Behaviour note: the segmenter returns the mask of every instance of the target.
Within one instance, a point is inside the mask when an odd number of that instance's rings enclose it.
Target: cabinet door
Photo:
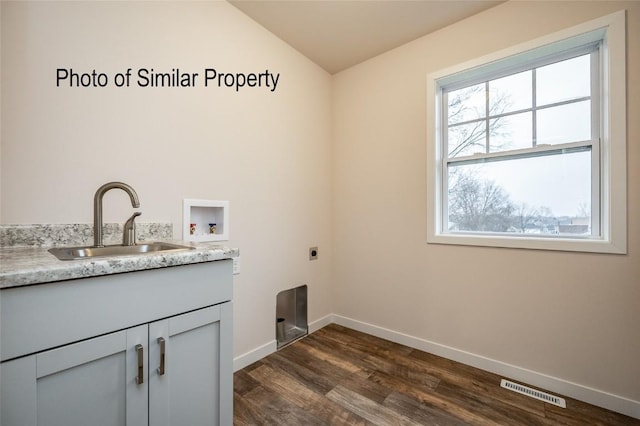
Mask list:
[[[150,324],[149,329],[149,383],[149,425],[154,426],[198,426],[231,425],[233,420],[232,391],[233,374],[232,359],[232,311],[231,302],[222,304],[184,314]],[[164,355],[164,369],[161,368]]]
[[[1,425],[6,426],[85,426],[90,425],[113,426],[140,426],[147,425],[148,383],[146,370],[142,374],[142,383],[137,384],[138,368],[138,354],[135,348],[138,344],[142,346],[146,357],[147,339],[147,325],[91,339],[33,355],[2,363],[2,414]]]

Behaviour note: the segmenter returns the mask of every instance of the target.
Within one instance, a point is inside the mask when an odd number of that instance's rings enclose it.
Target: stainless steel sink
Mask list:
[[[163,242],[151,242],[153,243],[139,244],[130,246],[118,245],[99,247],[88,246],[84,247],[62,247],[49,249],[48,251],[60,260],[72,260],[112,256],[135,255],[150,253],[169,253],[192,250],[195,248]]]

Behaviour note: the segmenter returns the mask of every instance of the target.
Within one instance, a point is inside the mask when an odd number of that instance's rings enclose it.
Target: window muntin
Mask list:
[[[443,162],[442,177],[442,233],[486,233],[527,237],[600,238],[599,131],[599,44],[593,44],[558,56],[535,61],[525,69],[470,83],[462,87],[442,88],[443,145],[447,154]]]

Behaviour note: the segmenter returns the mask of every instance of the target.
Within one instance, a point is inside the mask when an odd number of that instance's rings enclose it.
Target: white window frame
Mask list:
[[[428,209],[427,242],[433,243],[552,250],[625,254],[627,250],[626,153],[626,14],[623,10],[531,41],[442,70],[429,74],[427,78],[427,205]],[[594,43],[600,43],[600,93],[594,94],[594,100],[600,98],[600,146],[591,153],[598,156],[600,166],[595,187],[599,189],[599,206],[593,205],[594,220],[598,220],[599,236],[587,238],[522,236],[507,234],[497,234],[449,232],[444,225],[448,219],[445,215],[445,177],[447,149],[444,145],[446,129],[442,120],[443,88],[456,84],[477,80],[485,75],[492,76],[506,70],[517,68],[518,64],[527,63]]]

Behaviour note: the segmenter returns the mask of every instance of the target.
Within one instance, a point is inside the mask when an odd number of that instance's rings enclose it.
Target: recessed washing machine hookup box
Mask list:
[[[182,239],[186,241],[206,242],[207,241],[225,241],[229,240],[229,201],[189,199],[183,199],[183,228]]]

